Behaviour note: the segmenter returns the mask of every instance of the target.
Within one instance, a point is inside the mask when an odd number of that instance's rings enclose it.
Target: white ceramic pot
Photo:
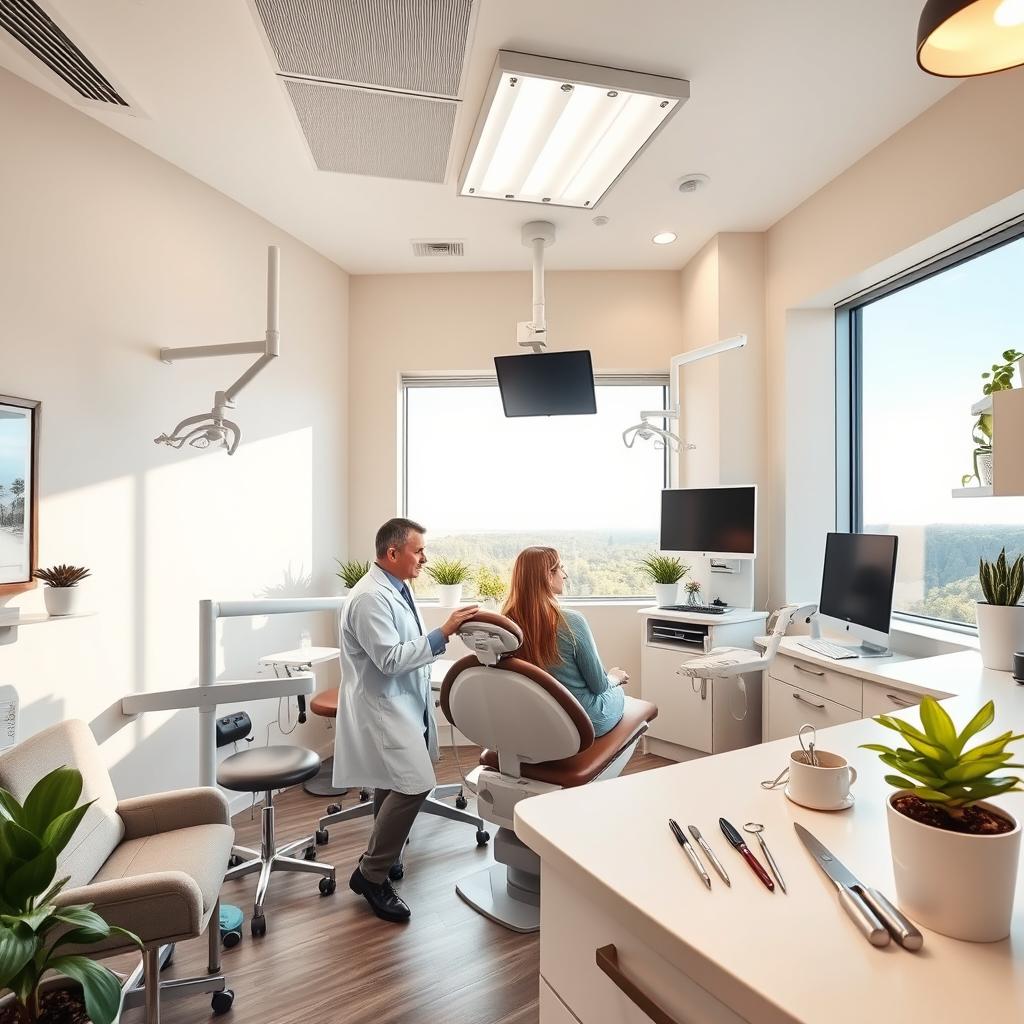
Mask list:
[[[980,836],[951,832],[918,822],[894,809],[891,801],[906,790],[890,795],[887,812],[898,906],[916,923],[953,938],[978,942],[999,941],[1009,936],[1021,842],[1021,824],[1004,810],[984,802],[978,804],[1014,822],[1014,830],[1000,835]]]
[[[48,614],[54,616],[77,614],[81,609],[81,592],[77,586],[56,588],[45,586],[43,592],[45,606]]]
[[[1014,652],[1024,650],[1024,605],[1000,606],[978,601],[976,608],[980,650],[984,666],[989,669],[1004,671],[1012,671],[1012,656]]]
[[[668,607],[678,603],[678,596],[679,582],[674,583],[655,583],[656,601],[658,607]]]
[[[440,606],[449,608],[458,606],[462,600],[462,594],[463,586],[461,583],[453,585],[438,585],[439,597]]]
[[[993,482],[993,457],[991,453],[979,454],[977,457],[977,465],[979,481],[982,486],[991,486]]]

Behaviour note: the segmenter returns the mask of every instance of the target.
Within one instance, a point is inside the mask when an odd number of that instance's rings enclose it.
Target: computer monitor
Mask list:
[[[895,535],[852,533],[828,533],[826,543],[819,611],[823,626],[861,639],[864,643],[848,646],[860,656],[880,656],[888,653],[891,612],[896,568],[898,539]]]
[[[662,493],[660,543],[661,550],[704,554],[709,557],[733,559],[753,559],[756,554],[756,485],[664,489]]]
[[[494,357],[498,384],[506,417],[518,417],[593,414],[597,413],[591,353],[587,350],[577,350]]]

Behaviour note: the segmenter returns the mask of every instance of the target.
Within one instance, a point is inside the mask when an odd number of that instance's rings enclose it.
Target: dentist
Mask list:
[[[425,634],[407,582],[418,577],[427,559],[424,552],[425,528],[410,519],[392,518],[376,534],[376,563],[351,591],[342,614],[340,636],[342,679],[338,705],[333,783],[337,787],[361,787],[374,789],[375,820],[368,846],[349,880],[350,889],[365,898],[376,916],[391,922],[407,922],[411,911],[391,885],[389,870],[398,860],[419,809],[436,783],[432,763],[438,760],[437,731],[431,708],[430,665],[443,653],[452,634],[476,613],[477,605],[456,609],[440,628]]]

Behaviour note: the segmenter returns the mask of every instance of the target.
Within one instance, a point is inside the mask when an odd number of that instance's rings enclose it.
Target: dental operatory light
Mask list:
[[[279,327],[279,281],[280,255],[278,246],[269,246],[268,251],[267,328],[264,340],[229,344],[160,349],[160,360],[169,364],[179,360],[238,354],[258,353],[259,357],[238,379],[225,390],[215,392],[213,407],[210,412],[187,417],[176,426],[170,435],[162,434],[153,440],[179,450],[186,445],[198,449],[223,446],[229,456],[235,453],[241,438],[240,427],[226,416],[235,407],[234,401],[241,390],[267,365],[279,355],[280,336]]]
[[[667,245],[676,241],[677,237],[676,233],[669,231],[664,231],[655,234],[652,238],[652,242],[657,245]]]
[[[968,77],[994,73],[1024,64],[1024,0],[928,0],[920,16],[917,40],[917,61],[922,70],[941,77]]]
[[[501,50],[496,60],[459,183],[460,195],[593,209],[626,168],[689,97],[689,83],[684,80]]]

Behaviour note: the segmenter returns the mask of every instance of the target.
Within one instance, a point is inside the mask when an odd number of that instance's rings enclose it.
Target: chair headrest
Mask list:
[[[458,630],[459,637],[482,665],[492,666],[497,665],[500,659],[518,649],[522,645],[523,633],[519,626],[506,616],[497,613],[481,610],[476,613],[472,619],[464,623]]]

